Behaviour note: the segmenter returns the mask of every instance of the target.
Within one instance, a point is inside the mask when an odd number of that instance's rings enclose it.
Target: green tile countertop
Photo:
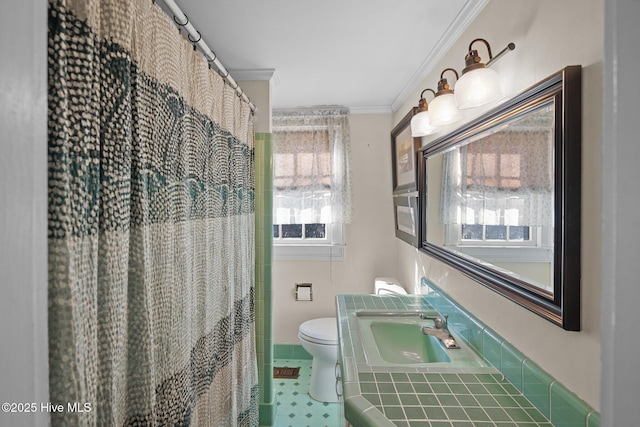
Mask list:
[[[354,427],[376,426],[437,427],[552,427],[550,421],[496,368],[488,365],[484,367],[444,367],[440,364],[436,367],[408,365],[372,365],[367,363],[360,340],[357,322],[357,312],[366,310],[423,312],[435,309],[422,295],[338,295],[337,300],[340,358],[342,371],[344,411],[347,421]]]

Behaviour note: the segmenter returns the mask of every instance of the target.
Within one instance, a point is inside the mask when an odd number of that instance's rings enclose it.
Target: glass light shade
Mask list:
[[[429,115],[429,111],[423,111],[412,117],[411,123],[411,131],[412,137],[420,137],[428,135],[437,131],[431,124]]]
[[[447,93],[445,94],[439,95],[434,98],[429,105],[429,113],[432,126],[443,126],[458,121],[463,118],[457,107],[453,93]]]
[[[478,68],[467,72],[462,75],[455,85],[455,99],[459,109],[464,109],[471,108],[486,104],[497,100],[502,97],[502,93],[497,72],[489,68]]]

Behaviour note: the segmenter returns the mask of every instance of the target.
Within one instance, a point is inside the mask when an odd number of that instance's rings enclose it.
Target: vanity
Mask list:
[[[422,295],[338,295],[337,300],[339,343],[339,356],[345,419],[354,427],[377,426],[505,426],[550,427],[554,425],[599,426],[599,414],[539,368],[453,301],[435,288]],[[446,327],[459,348],[446,348],[441,339],[422,331],[423,326],[433,332],[435,316],[442,318],[448,313]],[[563,424],[564,419],[572,424]]]

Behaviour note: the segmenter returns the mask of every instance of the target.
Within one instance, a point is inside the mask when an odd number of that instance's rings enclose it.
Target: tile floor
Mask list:
[[[311,360],[275,359],[274,366],[283,367],[300,367],[300,374],[298,379],[274,379],[274,385],[277,396],[277,413],[274,427],[341,427],[339,403],[324,403],[313,400],[308,394],[308,390],[311,374]]]

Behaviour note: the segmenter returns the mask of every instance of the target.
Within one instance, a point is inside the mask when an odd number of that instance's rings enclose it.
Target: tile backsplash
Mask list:
[[[497,368],[511,383],[557,427],[594,427],[599,426],[600,414],[585,402],[543,370],[533,361],[470,313],[426,278],[422,278],[423,295],[440,313],[449,315],[449,328],[481,355],[485,361]]]

